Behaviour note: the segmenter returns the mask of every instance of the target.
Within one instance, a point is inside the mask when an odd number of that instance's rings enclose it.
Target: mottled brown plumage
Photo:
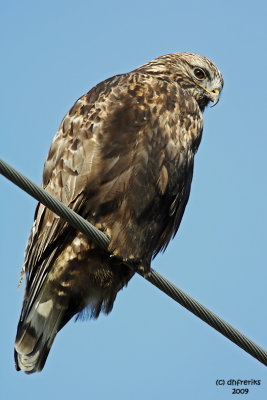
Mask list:
[[[88,240],[83,234],[76,231],[41,204],[37,206],[34,223],[25,254],[26,287],[23,305],[15,346],[16,368],[31,373],[42,369],[56,334],[72,316],[89,307],[92,316],[97,318],[101,311],[110,312],[118,291],[127,284],[133,273],[122,264],[121,260],[131,260],[149,272],[152,257],[165,248],[178,229],[189,197],[193,171],[194,155],[198,148],[202,133],[202,112],[210,100],[217,102],[223,85],[222,77],[216,66],[206,58],[188,53],[177,53],[160,57],[129,73],[116,76],[100,83],[77,101],[63,120],[53,141],[45,164],[42,185],[50,193],[109,235],[111,240],[109,250],[116,257],[111,257]]]

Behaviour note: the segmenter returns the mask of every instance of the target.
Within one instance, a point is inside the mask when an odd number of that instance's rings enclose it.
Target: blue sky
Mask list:
[[[42,169],[52,139],[64,115],[78,97],[102,80],[115,74],[128,71],[162,54],[180,51],[189,51],[207,56],[217,64],[224,76],[225,85],[220,102],[216,107],[205,111],[203,139],[196,160],[191,197],[179,232],[165,253],[154,260],[152,267],[263,347],[267,348],[266,294],[266,252],[267,200],[266,159],[267,138],[266,131],[266,72],[267,68],[266,35],[266,1],[217,2],[213,1],[101,1],[10,1],[1,3],[0,27],[1,53],[1,157],[37,183],[41,182]],[[0,362],[0,398],[40,399],[55,398],[130,399],[232,399],[232,387],[216,387],[216,379],[261,379],[261,386],[250,386],[248,398],[259,400],[267,395],[266,369],[263,365],[137,275],[118,296],[113,312],[108,317],[102,316],[96,321],[69,323],[57,336],[43,372],[29,376],[15,371],[13,360],[13,343],[22,302],[23,288],[18,291],[17,286],[26,241],[32,222],[36,202],[1,176],[0,181],[0,250],[2,278],[0,284],[1,299]]]

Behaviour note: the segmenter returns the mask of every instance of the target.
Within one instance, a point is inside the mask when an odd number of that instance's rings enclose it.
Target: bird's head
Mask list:
[[[179,74],[182,73],[181,76],[180,85],[185,88],[191,89],[192,93],[201,106],[199,107],[203,109],[207,105],[209,101],[213,101],[213,106],[217,104],[219,100],[221,91],[223,87],[223,77],[215,64],[205,57],[190,53],[177,53],[178,65]]]
[[[217,104],[219,100],[221,91],[223,87],[223,77],[216,65],[207,58],[193,53],[175,53],[162,56],[144,65],[146,71],[160,76],[164,78],[164,76],[169,80],[176,81],[184,90],[189,90],[198,103],[202,111],[210,101],[213,101],[213,106]]]

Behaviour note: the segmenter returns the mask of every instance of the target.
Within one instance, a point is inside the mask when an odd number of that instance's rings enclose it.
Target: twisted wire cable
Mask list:
[[[134,269],[138,273],[155,286],[181,305],[226,337],[267,367],[267,352],[262,348],[215,314],[202,305],[197,301],[177,287],[153,269],[149,273],[144,275],[131,264],[126,264],[126,266]],[[73,227],[86,235],[100,247],[107,251],[110,240],[106,235],[80,216],[26,177],[0,158],[0,173],[19,187],[69,223]]]

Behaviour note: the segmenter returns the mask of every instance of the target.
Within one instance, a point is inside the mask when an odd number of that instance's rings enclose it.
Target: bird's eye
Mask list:
[[[198,68],[195,68],[194,70],[194,74],[197,79],[202,80],[206,77],[205,73],[202,69]]]

